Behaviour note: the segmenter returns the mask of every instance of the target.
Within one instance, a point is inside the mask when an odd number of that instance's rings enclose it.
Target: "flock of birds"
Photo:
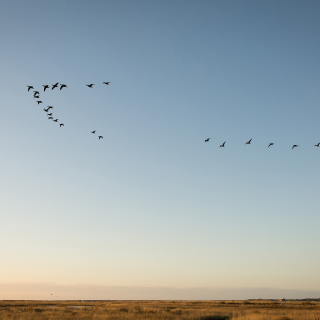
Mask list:
[[[250,140],[245,143],[245,145],[250,145],[252,140],[251,138]],[[297,148],[295,147],[300,147],[298,145],[294,144],[292,147],[292,149]],[[224,140],[223,144],[220,145],[220,147],[225,147],[226,140],[225,142]],[[208,138],[204,140],[206,144],[207,141],[208,142],[210,142],[208,141],[212,138]],[[269,149],[269,147],[274,145],[274,143],[269,143],[268,147]],[[320,141],[318,144],[314,145],[316,147],[320,147]]]
[[[53,114],[54,113],[50,112],[50,109],[53,109],[53,106],[47,106],[49,107],[42,109],[47,113],[48,119],[48,120],[52,120],[54,122],[58,123],[58,119],[54,119]],[[34,93],[33,96],[35,99],[40,99],[40,92],[36,90],[34,90],[33,93]],[[55,90],[54,89],[59,87],[59,82],[53,84],[51,88],[51,90]],[[46,89],[49,89],[51,87],[49,85],[41,85],[44,87],[44,91],[45,93]],[[62,88],[67,88],[67,85],[63,84],[60,84],[60,90],[64,89]],[[86,84],[87,87],[92,88],[96,84]],[[34,87],[29,85],[28,86],[28,91],[29,93],[31,89],[34,89]],[[44,103],[40,100],[35,101],[37,102],[39,106],[42,103]],[[64,127],[64,123],[59,123],[60,129],[63,125]],[[100,135],[98,136],[99,140],[104,138],[102,137],[104,136]],[[103,82],[103,84],[108,85],[111,83],[109,82]],[[97,133],[96,132],[96,130],[94,130],[90,132],[93,134]]]
[[[51,120],[57,123],[59,119],[54,119],[53,116],[52,112],[49,113],[50,109],[53,109],[53,106],[47,106],[49,107],[42,109],[47,113],[48,119],[49,120]],[[37,99],[40,99],[40,95],[39,91],[35,90],[33,92],[33,97]],[[53,84],[51,88],[51,90],[55,90],[54,89],[59,87],[59,82]],[[64,89],[62,88],[67,88],[67,85],[63,84],[60,84],[60,90]],[[50,88],[49,85],[42,85],[44,88],[44,92],[48,89]],[[90,83],[92,84],[87,84],[85,85],[89,88],[93,88],[94,84]],[[245,143],[245,145],[250,145],[252,140],[251,138],[250,140]],[[32,89],[34,89],[34,87],[28,85],[28,92]],[[221,147],[225,147],[226,140],[219,146]],[[300,146],[297,145],[295,143],[292,147],[292,150],[293,149]],[[40,100],[36,100],[39,106],[41,103],[44,103]],[[208,139],[204,139],[205,143],[210,141],[209,140],[212,138],[206,138]],[[269,143],[268,148],[274,145],[274,143]],[[104,138],[103,137],[103,136],[100,135],[98,136],[99,140]],[[320,141],[319,143],[314,145],[316,147],[320,147]],[[103,84],[108,85],[111,83],[109,82],[103,82]],[[96,131],[96,129],[90,132],[95,135]],[[61,127],[65,125],[62,123],[59,123],[60,128]]]

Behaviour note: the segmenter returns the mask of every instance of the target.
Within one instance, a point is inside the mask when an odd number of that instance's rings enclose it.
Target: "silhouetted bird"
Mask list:
[[[48,117],[48,120],[53,119],[53,117]]]
[[[38,105],[43,102],[41,101],[37,101]]]
[[[52,121],[57,122],[58,122],[58,119],[56,119]]]
[[[45,90],[49,88],[49,85],[41,85],[44,87],[44,91],[47,91]]]
[[[319,147],[320,145],[320,141],[318,144],[317,144],[313,146]]]
[[[293,145],[292,149],[296,147],[298,147],[298,145]]]
[[[104,84],[109,85],[111,83],[109,82],[103,82]]]
[[[34,99],[35,98],[39,99],[41,97],[38,95],[34,95]]]
[[[63,87],[64,88],[68,87],[64,84],[61,84],[60,87],[60,91]]]
[[[103,136],[99,136],[99,141],[102,137],[103,140]]]
[[[44,108],[43,110],[46,112],[50,111],[49,110],[47,107],[47,109]]]
[[[65,125],[62,123],[61,122],[60,127]]]
[[[34,93],[34,95],[40,94],[39,91],[33,91]]]
[[[205,141],[204,139],[205,143],[208,142],[210,142],[208,141],[212,138],[207,138]]]
[[[92,131],[91,133],[95,134],[96,131]]]
[[[55,88],[57,88],[59,83],[54,83],[56,84],[52,85],[52,90]]]
[[[225,145],[226,141],[221,145],[219,146],[221,147],[225,147]]]
[[[52,113],[49,113],[46,115],[51,116],[52,116]]]
[[[269,143],[268,148],[273,145],[275,144],[273,143]]]
[[[252,139],[249,140],[249,141],[244,144],[251,144]]]
[[[91,87],[95,84],[91,84],[89,85],[85,85],[87,86],[91,88],[93,88]]]
[[[48,109],[52,109],[54,107],[52,106],[48,106]]]
[[[28,91],[29,93],[30,89],[34,89],[34,87],[32,86],[26,86],[28,87]]]

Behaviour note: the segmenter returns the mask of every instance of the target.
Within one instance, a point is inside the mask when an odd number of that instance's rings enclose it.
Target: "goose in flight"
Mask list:
[[[268,148],[273,145],[275,144],[273,143],[269,143]]]
[[[58,119],[56,119],[52,121],[57,122],[58,122]]]
[[[99,136],[99,141],[102,137],[103,140],[103,136]]]
[[[92,88],[92,86],[95,84],[93,84],[86,85],[87,87]]]
[[[48,106],[48,110],[53,108],[53,106]]]
[[[252,139],[249,140],[249,141],[244,144],[251,144]]]
[[[320,145],[320,141],[318,144],[317,144],[313,146],[319,147]]]
[[[208,141],[212,138],[207,138],[205,141],[204,139],[205,143],[208,142],[210,142]]]
[[[52,113],[49,113],[46,115],[51,116],[52,116]]]
[[[40,94],[39,91],[33,91],[34,93],[34,95]]]
[[[109,82],[103,82],[104,84],[109,85],[111,83]]]
[[[68,86],[64,84],[61,84],[60,87],[60,91],[62,88],[66,88]]]
[[[60,127],[64,126],[63,122],[62,124],[61,122]]]
[[[26,86],[28,87],[28,91],[29,93],[30,89],[34,89],[34,87],[32,86]]]
[[[41,85],[44,87],[44,91],[47,91],[45,90],[49,88],[49,85]]]
[[[34,95],[34,99],[35,98],[39,99],[41,97],[38,95]]]
[[[53,89],[58,87],[59,81],[57,84],[56,82],[53,86],[52,84],[52,91]]]
[[[92,131],[91,133],[95,134],[96,131]]]
[[[43,110],[46,112],[50,111],[49,110],[47,107],[47,109],[44,108]]]
[[[49,118],[48,116],[48,120],[52,119],[54,118],[50,116]]]
[[[297,145],[293,145],[292,149],[296,147],[300,147]]]
[[[44,103],[41,101],[37,101],[38,105],[41,103]]]
[[[225,147],[225,145],[226,141],[221,145],[219,146],[221,147]]]

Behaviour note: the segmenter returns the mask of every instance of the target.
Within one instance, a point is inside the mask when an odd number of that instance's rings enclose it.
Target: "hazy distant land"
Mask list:
[[[320,299],[284,300],[264,300],[195,301],[119,301],[95,301],[91,300],[59,301],[48,301],[4,300],[0,301],[0,320],[20,320],[24,319],[28,320],[41,319],[58,319],[62,320],[71,319],[154,319],[160,320],[163,319],[226,320],[316,320],[320,319]]]

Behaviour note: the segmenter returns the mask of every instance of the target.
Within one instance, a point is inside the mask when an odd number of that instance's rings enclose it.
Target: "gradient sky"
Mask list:
[[[313,146],[320,141],[320,38],[319,1],[151,1],[4,1],[0,2],[0,112],[0,226],[0,283],[10,286],[50,283],[57,286],[92,285],[92,296],[103,300],[104,294],[96,286],[160,288],[196,288],[200,287],[227,289],[238,298],[240,288],[320,291],[320,266],[319,243],[320,149]],[[19,289],[5,289],[0,298],[30,298],[29,294],[19,295]],[[43,107],[53,105],[53,113],[66,127],[47,120]],[[58,82],[68,84],[67,89],[43,91],[42,85]],[[27,85],[39,90],[43,106],[37,105]],[[100,142],[92,130],[105,137]],[[103,85],[102,81],[111,81],[110,87]],[[94,82],[93,90],[85,87]],[[225,140],[226,148],[218,148]],[[252,138],[250,147],[244,143]],[[267,148],[271,141],[276,145]],[[210,136],[210,143],[203,143]],[[299,148],[291,149],[297,143]]]

